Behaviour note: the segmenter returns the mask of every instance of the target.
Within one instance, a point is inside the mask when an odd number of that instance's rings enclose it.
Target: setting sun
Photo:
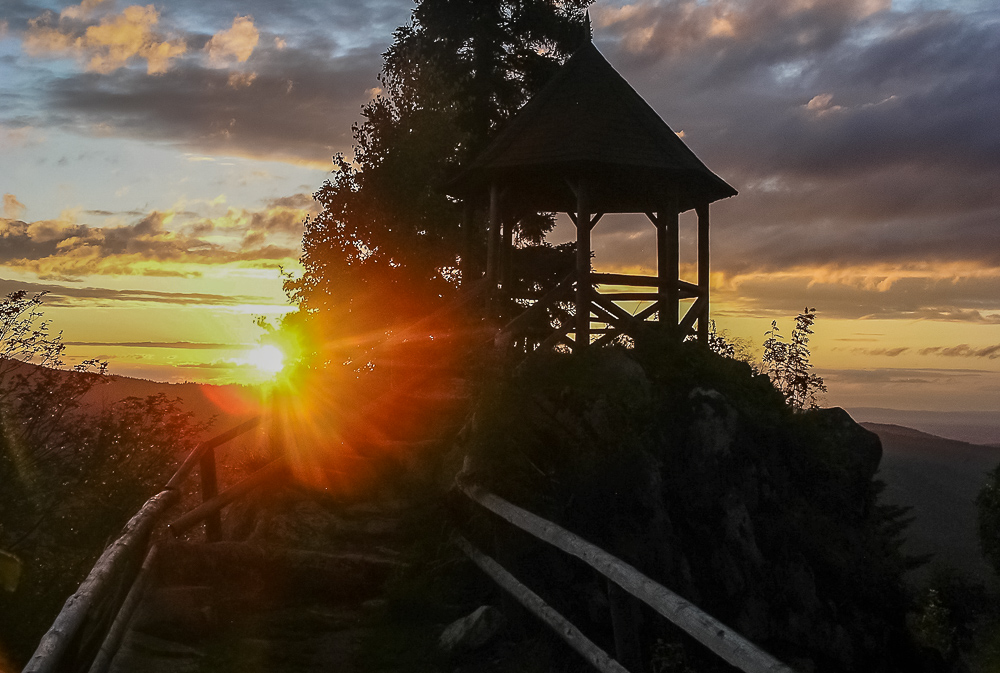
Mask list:
[[[273,345],[265,345],[251,351],[247,354],[246,362],[263,372],[270,374],[275,374],[281,371],[284,367],[284,354],[280,349]]]

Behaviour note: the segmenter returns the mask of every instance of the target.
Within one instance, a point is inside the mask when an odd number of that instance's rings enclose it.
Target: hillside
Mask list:
[[[866,428],[877,434],[882,441],[883,455],[878,476],[888,484],[883,496],[885,502],[912,507],[913,521],[906,534],[905,550],[912,554],[934,553],[936,561],[953,567],[985,583],[997,581],[981,554],[976,529],[976,510],[974,500],[986,481],[986,473],[1000,463],[1000,448],[948,439],[898,425],[873,423],[860,423]],[[925,576],[930,567],[916,570],[911,579],[918,580]]]
[[[170,398],[181,398],[185,410],[193,413],[197,422],[215,419],[208,433],[215,433],[229,428],[260,412],[263,392],[260,387],[233,385],[216,385],[193,383],[167,383],[110,374],[103,383],[94,387],[82,399],[82,404],[94,410],[102,409],[126,397],[142,398],[162,394]],[[12,375],[23,374],[29,375],[38,365],[22,362],[13,370]],[[65,377],[78,376],[72,370],[60,370]]]
[[[194,383],[164,383],[115,375],[111,375],[107,384],[95,387],[84,399],[86,405],[105,406],[126,397],[147,397],[152,395],[163,394],[171,398],[180,398],[184,403],[185,410],[192,412],[199,421],[216,417],[210,432],[218,432],[238,423],[260,411],[260,390],[249,386],[227,385],[223,386]]]
[[[983,445],[1000,445],[1000,413],[993,411],[952,411],[904,410],[875,407],[849,407],[845,410],[858,422],[901,426],[911,428],[943,438]]]

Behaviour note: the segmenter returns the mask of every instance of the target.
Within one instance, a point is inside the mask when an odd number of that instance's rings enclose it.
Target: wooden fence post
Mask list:
[[[218,496],[218,486],[215,453],[214,447],[209,447],[202,455],[199,468],[201,480],[201,491],[203,504]],[[221,518],[220,512],[216,511],[206,518],[205,523],[206,538],[208,542],[216,542],[222,539]]]
[[[641,618],[638,600],[621,589],[616,583],[607,580],[607,593],[613,630],[617,661],[633,673],[644,673],[645,669],[642,654],[642,650],[639,635],[639,623]]]

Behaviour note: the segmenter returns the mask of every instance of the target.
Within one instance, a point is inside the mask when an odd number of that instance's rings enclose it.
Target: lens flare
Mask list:
[[[247,363],[255,367],[262,372],[269,374],[276,374],[282,371],[285,365],[285,355],[280,349],[273,345],[264,345],[249,352],[245,359]]]

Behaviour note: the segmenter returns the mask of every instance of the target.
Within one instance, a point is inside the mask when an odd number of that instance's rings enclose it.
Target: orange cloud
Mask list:
[[[204,48],[208,55],[209,63],[212,67],[221,68],[226,67],[236,62],[247,62],[259,40],[259,32],[255,26],[251,16],[238,16],[233,21],[232,25],[229,29],[218,32],[208,41]]]
[[[80,5],[67,8],[60,16],[60,20],[53,24],[54,15],[50,13],[31,20],[23,40],[25,52],[33,56],[54,56],[72,54],[85,61],[88,70],[105,74],[125,66],[134,58],[146,59],[148,74],[159,74],[167,71],[173,60],[184,54],[187,48],[183,40],[166,40],[153,31],[159,20],[159,14],[153,5],[126,7],[120,14],[103,16],[98,23],[88,26],[80,35],[72,22],[63,19],[78,19],[89,15],[103,2],[90,0],[85,0]]]
[[[60,18],[79,19],[84,19],[88,18],[103,5],[113,5],[113,0],[83,0],[80,4],[67,7],[60,12]]]
[[[132,224],[98,227],[79,224],[80,209],[65,211],[57,219],[26,222],[0,217],[0,265],[32,272],[43,278],[70,279],[98,275],[201,276],[211,267],[226,265],[263,269],[294,265],[298,256],[303,220],[313,207],[303,202],[302,195],[275,200],[258,210],[229,208],[224,215],[191,220],[189,214],[152,211]]]
[[[3,213],[4,217],[12,219],[19,218],[26,208],[26,206],[17,199],[13,194],[5,193],[3,196]]]
[[[227,81],[227,85],[235,89],[245,88],[251,86],[254,81],[257,77],[257,73],[237,73],[235,72],[230,74]]]
[[[857,20],[891,8],[891,0],[763,0],[751,3],[740,0],[639,0],[619,7],[597,5],[592,9],[595,25],[611,33],[619,35],[625,48],[632,53],[673,53],[683,51],[707,40],[747,40],[763,34],[765,28],[784,18],[806,15],[835,15]],[[804,31],[800,38],[807,41],[813,38]]]

